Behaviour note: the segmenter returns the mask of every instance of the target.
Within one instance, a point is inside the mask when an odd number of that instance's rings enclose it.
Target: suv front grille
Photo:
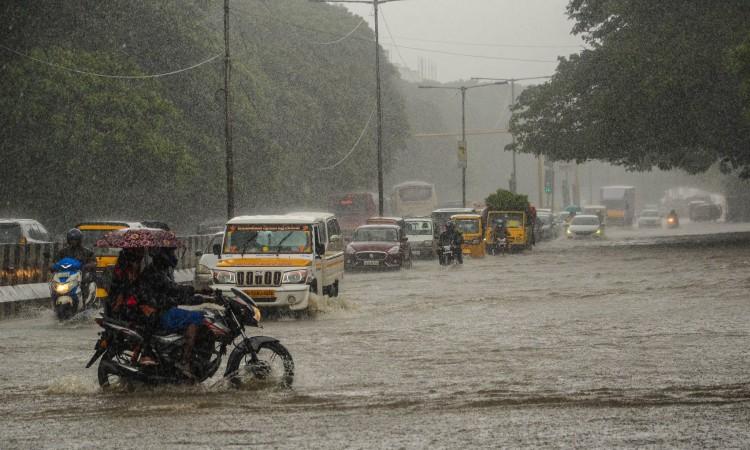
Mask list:
[[[237,274],[237,286],[281,286],[282,275],[282,271],[239,271]]]

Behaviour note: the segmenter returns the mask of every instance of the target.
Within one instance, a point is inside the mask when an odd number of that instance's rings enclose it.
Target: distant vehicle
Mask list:
[[[539,229],[540,233],[539,240],[551,240],[559,238],[560,228],[555,216],[550,212],[537,210],[537,221],[540,225]]]
[[[604,228],[596,215],[587,215],[579,214],[573,218],[566,232],[566,236],[569,238],[601,238],[604,234]]]
[[[97,261],[97,265],[95,278],[97,289],[97,299],[102,300],[108,297],[108,291],[111,284],[111,271],[114,269],[120,249],[118,248],[97,247],[96,242],[106,234],[112,231],[133,228],[145,228],[140,222],[122,221],[88,221],[77,224],[75,227],[82,231],[83,239],[83,245],[93,250]]]
[[[406,235],[408,239],[413,257],[418,258],[430,258],[434,257],[433,238],[433,223],[430,217],[424,218],[413,218],[405,219],[406,225]]]
[[[400,217],[391,217],[375,216],[367,219],[365,224],[390,224],[399,226],[401,230],[401,235],[406,237],[407,229],[407,224],[404,218]]]
[[[606,223],[608,214],[606,206],[602,205],[584,205],[580,214],[588,215],[595,215],[599,218],[601,223]]]
[[[87,298],[83,297],[82,285],[84,282],[81,261],[73,258],[65,258],[55,263],[52,269],[53,273],[52,279],[49,284],[50,291],[50,295],[55,314],[59,320],[65,320],[70,318],[78,312],[94,304],[96,292],[96,284],[92,281],[88,283]]]
[[[196,291],[211,291],[210,287],[212,283],[212,270],[216,268],[218,260],[218,255],[221,251],[221,246],[224,234],[222,231],[213,235],[205,250],[200,250],[195,253],[199,258],[194,274],[193,286]]]
[[[601,201],[607,210],[607,215],[604,222],[611,225],[631,226],[634,222],[635,214],[636,189],[632,186],[605,186],[601,188]]]
[[[487,211],[486,223],[491,224],[497,223],[498,219],[502,220],[506,226],[507,247],[512,251],[518,251],[532,248],[530,225],[528,223],[528,218],[525,211]],[[485,244],[489,245],[493,242],[494,236],[494,231],[492,227],[488,226],[485,231]]]
[[[49,234],[42,224],[35,220],[31,219],[0,219],[0,244],[37,244],[50,243],[51,239]]]
[[[144,226],[144,227],[156,229],[161,229],[166,231],[170,231],[170,228],[166,222],[159,221],[153,220],[143,220],[139,222]]]
[[[449,221],[452,216],[460,214],[473,214],[477,212],[474,208],[440,208],[431,212],[431,216],[433,223],[433,234],[436,239],[445,229],[445,224]]]
[[[451,220],[456,224],[456,228],[460,231],[463,237],[463,242],[461,250],[463,254],[475,257],[485,257],[484,232],[481,215],[477,214],[459,214],[451,217]]]
[[[217,219],[215,220],[210,220],[202,222],[197,226],[196,233],[198,235],[206,235],[213,234],[224,231],[226,223],[226,221],[222,219],[222,220]]]
[[[354,230],[359,226],[365,224],[367,219],[377,214],[378,209],[376,197],[373,193],[367,192],[351,192],[349,193],[329,195],[329,209],[338,217],[344,240],[349,241]]]
[[[648,209],[642,211],[639,218],[637,223],[639,228],[656,227],[661,227],[661,217],[658,210],[654,209]]]
[[[412,263],[410,247],[407,239],[401,228],[397,225],[389,224],[369,224],[358,227],[353,234],[352,241],[346,247],[345,267],[349,270],[367,268],[391,268],[398,269],[411,267]]]
[[[691,221],[715,221],[721,218],[722,212],[721,206],[710,202],[702,201],[693,201],[689,203],[689,217]]]
[[[397,216],[404,217],[423,217],[431,214],[437,205],[437,199],[434,184],[418,181],[410,181],[395,185],[393,188],[391,204],[392,213]]]

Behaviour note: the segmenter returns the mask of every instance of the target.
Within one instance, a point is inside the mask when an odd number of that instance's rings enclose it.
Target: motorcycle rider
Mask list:
[[[97,262],[94,252],[90,249],[83,246],[82,242],[83,236],[82,232],[76,228],[72,228],[66,234],[66,241],[67,245],[61,248],[56,255],[53,265],[61,260],[65,258],[72,258],[81,262],[81,272],[82,276],[81,289],[82,296],[84,299],[88,297],[88,288],[92,275],[95,271]]]
[[[501,219],[497,219],[495,222],[494,232],[495,242],[497,243],[499,240],[507,238],[507,230],[505,224],[505,220]]]
[[[463,237],[461,232],[456,227],[454,222],[449,220],[445,225],[445,230],[439,235],[439,248],[438,246],[439,253],[442,253],[442,246],[450,246],[454,251],[455,256],[459,264],[463,264],[462,251],[461,246],[463,243]]]
[[[671,209],[667,216],[667,223],[669,224],[671,223],[675,225],[675,226],[679,225],[679,219],[675,210],[676,209]]]
[[[182,361],[174,365],[189,378],[193,378],[191,365],[192,355],[199,327],[203,322],[204,316],[202,312],[180,309],[177,305],[195,305],[204,303],[206,299],[201,296],[195,296],[195,292],[192,286],[183,286],[176,283],[173,278],[173,271],[177,264],[177,259],[172,248],[154,248],[149,251],[151,262],[143,271],[141,275],[141,299],[154,309],[153,313],[147,314],[144,310],[144,318],[150,331],[160,328],[168,332],[174,332],[183,333],[184,339]]]

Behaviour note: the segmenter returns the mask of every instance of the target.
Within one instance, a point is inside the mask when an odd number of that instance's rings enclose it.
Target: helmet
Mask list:
[[[174,248],[157,247],[149,250],[149,254],[155,266],[165,268],[175,268],[177,265],[177,258],[174,251]]]
[[[74,242],[80,245],[82,241],[83,235],[81,231],[77,228],[72,228],[67,232],[66,236],[66,240],[69,245],[73,245]]]

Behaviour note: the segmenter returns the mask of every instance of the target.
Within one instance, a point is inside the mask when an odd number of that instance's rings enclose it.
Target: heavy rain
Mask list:
[[[0,448],[743,448],[749,440],[750,209],[750,4],[744,1],[530,0],[213,0],[26,2],[13,0],[0,5],[0,180]]]

